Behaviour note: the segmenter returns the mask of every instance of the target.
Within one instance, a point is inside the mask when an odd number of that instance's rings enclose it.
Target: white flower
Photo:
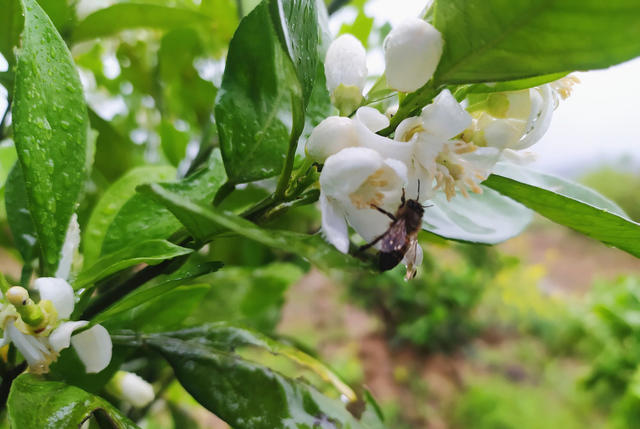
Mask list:
[[[332,42],[327,52],[324,63],[327,87],[330,93],[332,101],[342,114],[349,114],[359,105],[362,99],[362,92],[364,88],[368,71],[366,64],[366,51],[358,39],[351,35],[346,34],[339,37]]]
[[[390,224],[389,218],[375,209],[374,206],[395,213],[400,203],[403,188],[407,180],[407,170],[405,164],[395,159],[384,158],[375,150],[361,147],[345,148],[328,158],[325,163],[320,178],[321,194],[320,201],[322,213],[322,229],[327,240],[343,253],[349,252],[348,222],[360,236],[368,242],[373,240],[387,230]]]
[[[385,158],[397,159],[405,163],[410,160],[411,145],[378,135],[375,132],[388,126],[389,120],[385,115],[370,107],[360,107],[354,115],[355,119],[333,116],[326,119],[314,128],[306,144],[307,155],[315,161],[323,162],[329,157],[348,147],[365,147],[375,150]]]
[[[408,192],[417,192],[417,185],[420,184],[420,199],[432,197],[435,190],[442,189],[450,200],[455,195],[457,187],[465,196],[469,188],[472,192],[481,193],[479,183],[487,177],[490,168],[498,159],[499,151],[489,148],[479,151],[477,147],[460,139],[456,139],[472,124],[472,118],[453,97],[449,90],[444,90],[434,99],[433,103],[423,109],[420,117],[407,118],[397,126],[395,140],[412,142],[413,150],[409,178]]]
[[[331,116],[324,120],[314,128],[306,144],[306,152],[309,157],[315,161],[323,163],[330,156],[347,147],[358,146],[358,137],[353,120],[349,118],[336,116]]]
[[[112,344],[108,332],[99,324],[73,336],[73,332],[88,325],[88,321],[58,321],[69,318],[74,309],[74,295],[72,287],[63,279],[55,278],[38,278],[34,284],[41,297],[39,304],[34,304],[25,288],[17,286],[10,288],[7,294],[5,303],[0,314],[4,337],[1,341],[2,345],[12,342],[25,358],[31,371],[35,373],[47,373],[50,364],[56,360],[61,350],[73,345],[87,372],[92,373],[99,372],[105,368],[111,360]],[[33,317],[34,314],[43,317]]]
[[[442,55],[443,41],[441,33],[430,24],[418,18],[414,18],[406,21],[391,31],[387,36],[383,44],[385,58],[387,83],[391,88],[404,92],[412,92],[420,88],[430,80],[436,69]]]
[[[118,371],[106,386],[108,392],[117,397],[128,402],[134,406],[139,408],[143,408],[152,402],[155,397],[153,386],[136,374],[124,371]]]

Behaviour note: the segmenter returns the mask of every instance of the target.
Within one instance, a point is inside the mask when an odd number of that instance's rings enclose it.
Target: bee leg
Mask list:
[[[372,203],[371,207],[377,210],[385,215],[391,219],[392,221],[396,221],[397,220],[395,216],[389,212],[373,204]]]
[[[403,186],[402,191],[401,199],[401,203],[400,207],[404,207],[404,206],[406,202],[405,192],[405,188]]]
[[[386,232],[377,237],[372,241],[364,245],[359,248],[359,251],[362,252],[373,246],[379,242],[386,234]]]

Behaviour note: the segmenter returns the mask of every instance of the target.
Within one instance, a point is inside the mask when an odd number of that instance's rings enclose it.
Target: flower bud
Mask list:
[[[33,302],[25,288],[18,286],[13,286],[6,292],[7,299],[16,309],[25,323],[33,327],[40,327],[46,322],[44,314],[39,306]]]
[[[366,52],[362,44],[353,35],[345,34],[334,40],[328,49],[324,64],[325,68],[326,82],[332,101],[342,114],[349,114],[359,105],[362,99],[362,92],[367,78]]]
[[[131,404],[135,407],[142,408],[152,402],[155,397],[152,385],[134,373],[123,371],[118,371],[110,381],[107,386],[107,390],[113,395]]]
[[[314,128],[306,144],[306,151],[308,156],[314,160],[323,163],[330,156],[345,148],[358,145],[356,132],[353,121],[348,118],[336,116],[332,116],[327,118]]]
[[[430,24],[418,18],[414,18],[406,21],[389,33],[384,42],[384,48],[387,82],[390,87],[403,92],[412,92],[420,88],[431,79],[439,63],[443,47],[443,40],[440,32]]]

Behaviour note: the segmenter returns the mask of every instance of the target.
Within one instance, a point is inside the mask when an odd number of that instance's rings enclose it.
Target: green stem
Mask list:
[[[378,135],[387,136],[394,132],[399,123],[403,120],[412,115],[417,111],[431,102],[435,96],[439,93],[442,88],[443,87],[430,81],[417,91],[407,95],[401,103],[397,113],[391,118],[390,125],[386,128],[378,132]]]
[[[236,0],[236,6],[237,10],[238,20],[242,20],[242,19],[244,16],[243,4],[242,0]]]

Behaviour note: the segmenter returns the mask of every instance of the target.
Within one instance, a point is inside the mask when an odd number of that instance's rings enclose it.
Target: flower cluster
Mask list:
[[[49,371],[49,365],[56,360],[62,350],[72,345],[88,373],[94,373],[102,371],[110,363],[112,351],[111,337],[103,326],[96,324],[74,335],[75,330],[87,327],[90,322],[82,320],[69,321],[74,309],[75,297],[73,289],[66,280],[70,272],[72,259],[79,242],[79,231],[75,215],[71,221],[63,249],[56,277],[44,277],[36,279],[32,288],[39,296],[38,303],[34,302],[27,290],[20,286],[10,287],[0,295],[0,325],[4,334],[0,342],[0,346],[4,346],[12,342],[25,359],[31,372],[36,373],[45,373]]]
[[[390,125],[389,117],[371,106],[361,106],[367,71],[364,47],[351,35],[342,35],[330,46],[325,62],[327,85],[334,103],[343,116],[329,116],[313,130],[306,147],[307,156],[324,166],[320,177],[322,226],[326,239],[342,252],[349,251],[348,224],[367,242],[374,241],[390,227],[390,219],[384,212],[396,213],[404,191],[409,199],[421,202],[432,198],[436,192],[443,192],[449,200],[459,194],[482,193],[480,183],[487,178],[495,164],[501,160],[526,161],[529,155],[520,151],[534,144],[547,130],[559,95],[565,98],[576,79],[570,78],[540,87],[510,92],[493,92],[466,95],[460,103],[448,89],[444,89],[417,116],[408,118],[399,123],[392,138],[377,134]],[[388,87],[403,93],[415,91],[426,85],[433,77],[446,42],[432,25],[420,19],[412,19],[392,30],[383,43]],[[393,105],[387,112],[394,112]]]

